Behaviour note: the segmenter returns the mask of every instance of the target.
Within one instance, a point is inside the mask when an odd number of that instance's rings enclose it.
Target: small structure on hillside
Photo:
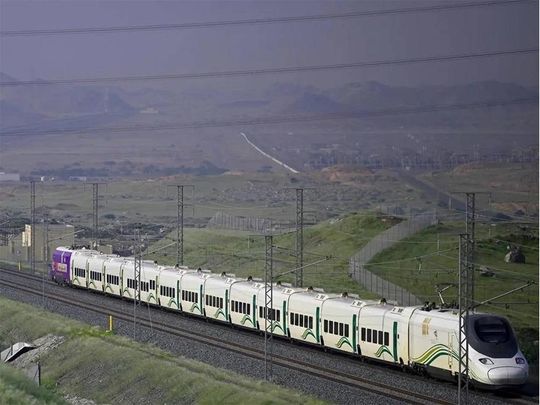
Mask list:
[[[526,258],[519,247],[511,246],[509,245],[507,248],[508,252],[505,256],[505,262],[510,263],[525,263]]]

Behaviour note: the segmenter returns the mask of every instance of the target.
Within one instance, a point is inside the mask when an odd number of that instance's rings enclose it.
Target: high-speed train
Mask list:
[[[381,301],[366,300],[347,294],[330,294],[314,288],[303,289],[277,283],[273,287],[273,307],[267,317],[273,334],[306,343],[427,373],[440,378],[457,379],[459,367],[459,319],[457,310],[416,306],[404,307]],[[262,280],[239,278],[231,274],[214,274],[207,270],[162,266],[150,261],[143,261],[140,273],[140,299],[149,304],[262,332],[265,327],[265,286]],[[473,384],[487,388],[499,388],[524,384],[528,377],[528,365],[518,346],[514,331],[506,318],[494,314],[475,313],[468,316],[469,376]],[[137,292],[134,258],[103,254],[93,250],[58,247],[53,253],[50,277],[59,283],[100,292],[132,300]]]

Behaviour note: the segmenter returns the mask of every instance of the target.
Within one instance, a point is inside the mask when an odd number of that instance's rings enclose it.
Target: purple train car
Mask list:
[[[70,262],[72,251],[66,248],[60,247],[53,252],[52,258],[52,265],[50,271],[50,278],[57,282],[66,284],[70,283]]]

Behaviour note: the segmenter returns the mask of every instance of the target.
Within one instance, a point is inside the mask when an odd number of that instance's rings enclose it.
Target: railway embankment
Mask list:
[[[101,328],[95,327],[0,297],[0,348],[8,347],[12,342],[22,341],[37,342],[38,348],[36,352],[29,351],[14,363],[22,368],[32,363],[40,362],[42,387],[32,386],[32,382],[24,380],[24,376],[10,367],[3,366],[0,370],[0,394],[8,393],[17,401],[24,402],[33,398],[38,402],[44,399],[54,404],[71,403],[80,403],[82,398],[101,403],[220,403],[294,403],[309,404],[321,402],[305,395],[214,368],[195,361],[179,357],[151,345],[135,342],[127,338],[115,335]]]

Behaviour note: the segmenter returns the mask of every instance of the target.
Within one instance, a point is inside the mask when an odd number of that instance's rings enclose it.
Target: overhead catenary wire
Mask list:
[[[315,15],[262,18],[200,22],[118,26],[46,29],[12,30],[0,31],[0,37],[40,36],[45,35],[63,35],[105,33],[113,33],[147,31],[179,30],[186,29],[201,29],[248,25],[303,22],[317,21],[333,19],[346,19],[366,17],[388,16],[388,15],[437,12],[451,10],[477,8],[521,4],[534,4],[534,0],[498,0],[494,1],[484,1],[461,3],[439,4],[424,6],[376,10],[356,11],[341,13],[328,13]]]
[[[483,58],[487,58],[523,54],[538,53],[538,48],[523,48],[519,49],[498,50],[464,53],[449,55],[435,55],[419,57],[344,63],[336,64],[280,67],[256,69],[190,73],[127,76],[98,77],[80,78],[13,81],[0,81],[0,86],[4,87],[27,86],[43,86],[73,84],[80,84],[143,81],[170,80],[200,79],[251,76],[305,72],[310,71],[322,71],[377,67],[383,66],[417,64],[422,63],[442,62]]]

